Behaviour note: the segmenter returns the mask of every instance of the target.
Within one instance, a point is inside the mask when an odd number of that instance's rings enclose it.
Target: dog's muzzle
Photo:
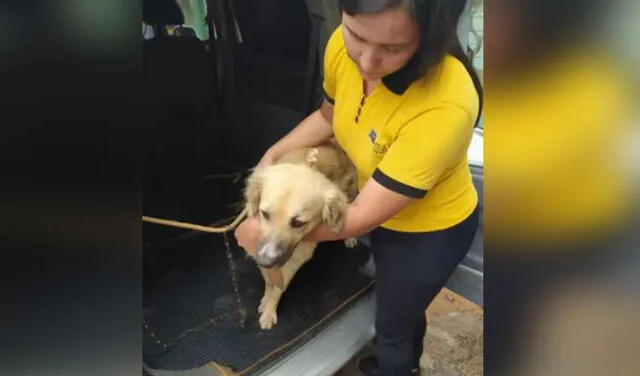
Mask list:
[[[259,244],[256,253],[255,259],[258,265],[266,268],[270,268],[276,266],[282,266],[288,259],[290,253],[289,250],[291,248],[285,245],[274,236],[270,236],[263,239]]]

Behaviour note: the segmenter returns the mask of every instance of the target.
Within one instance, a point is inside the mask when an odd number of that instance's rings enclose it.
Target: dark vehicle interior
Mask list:
[[[164,32],[165,25],[181,25],[184,20],[174,0],[144,0],[144,23],[155,28],[155,37],[143,41],[143,61],[147,109],[145,145],[144,215],[206,225],[227,222],[241,209],[241,192],[248,169],[254,165],[266,148],[298,123],[319,103],[321,19],[311,14],[303,0],[235,0],[231,10],[227,1],[208,0],[210,40],[204,42],[187,30],[171,35]],[[281,302],[278,325],[270,331],[263,331],[258,327],[257,310],[263,287],[262,277],[255,265],[235,243],[233,236],[195,233],[175,228],[144,224],[144,363],[152,369],[180,370],[200,367],[210,362],[217,362],[243,374],[251,374],[288,353],[313,336],[352,303],[371,290],[372,278],[358,270],[369,258],[365,245],[346,250],[342,242],[322,244],[312,261],[303,267]],[[241,26],[241,44],[235,26],[227,20],[232,11]]]

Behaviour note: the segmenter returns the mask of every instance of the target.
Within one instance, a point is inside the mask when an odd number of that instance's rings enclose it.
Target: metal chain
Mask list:
[[[229,271],[231,279],[235,294],[237,312],[238,314],[238,323],[241,328],[244,328],[247,314],[247,310],[243,304],[239,290],[237,279],[236,265],[233,257],[229,239],[226,231],[223,234],[224,243],[229,266]]]

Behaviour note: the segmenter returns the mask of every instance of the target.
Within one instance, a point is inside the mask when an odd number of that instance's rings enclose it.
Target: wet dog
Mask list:
[[[258,265],[265,281],[265,290],[258,310],[260,314],[259,322],[262,329],[271,329],[277,322],[277,309],[281,297],[288,287],[300,267],[313,257],[317,243],[303,240],[305,236],[321,223],[325,223],[336,232],[343,230],[348,204],[356,195],[356,182],[355,171],[349,159],[340,148],[331,143],[314,148],[297,150],[282,157],[275,164],[257,169],[248,178],[244,194],[249,215],[260,219],[262,231],[262,238],[256,251],[252,256]],[[350,247],[355,246],[355,239],[346,239],[345,244]]]

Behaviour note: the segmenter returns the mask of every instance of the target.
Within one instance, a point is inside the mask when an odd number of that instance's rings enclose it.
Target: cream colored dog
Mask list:
[[[265,290],[258,311],[260,315],[259,321],[261,329],[271,329],[277,322],[277,310],[280,299],[300,267],[312,258],[318,243],[301,240],[319,224],[324,222],[337,232],[343,229],[348,204],[355,196],[355,171],[348,158],[336,145],[328,144],[319,147],[298,150],[284,156],[273,165],[256,169],[247,180],[245,196],[248,215],[260,218],[262,230],[262,239],[253,257],[259,266],[265,282]],[[348,239],[344,242],[350,247],[355,246],[355,239]]]

